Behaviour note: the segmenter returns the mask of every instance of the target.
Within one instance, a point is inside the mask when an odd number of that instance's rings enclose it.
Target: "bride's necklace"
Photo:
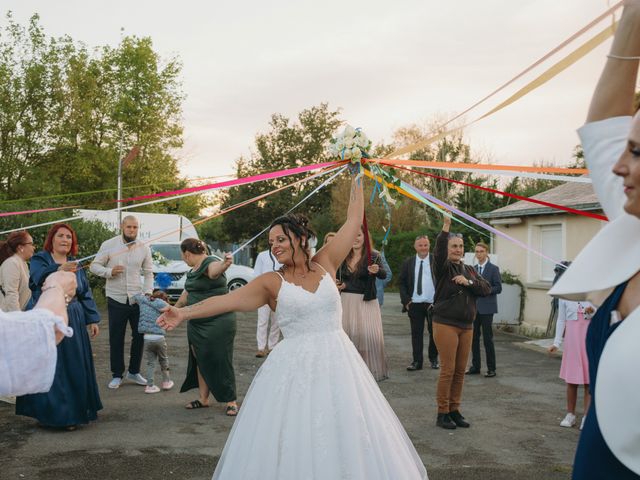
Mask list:
[[[305,279],[307,276],[309,272],[310,271],[302,272],[296,272],[293,270],[291,270],[290,273],[291,276],[295,278],[295,277],[299,277]],[[288,268],[285,264],[284,269],[284,270],[288,270]]]

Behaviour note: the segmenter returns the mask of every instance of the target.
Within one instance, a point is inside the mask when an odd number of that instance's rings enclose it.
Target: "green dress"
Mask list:
[[[189,344],[189,359],[186,379],[183,384],[180,391],[184,392],[198,387],[197,367],[214,397],[219,402],[230,402],[236,400],[236,385],[233,364],[233,350],[236,331],[236,323],[235,314],[231,312],[216,316],[190,320],[187,327],[187,336]],[[202,263],[198,269],[188,272],[185,284],[185,288],[188,293],[187,300],[187,305],[192,305],[213,296],[228,294],[227,280],[224,274],[215,279],[210,279],[206,274],[207,266],[216,259],[208,257]]]

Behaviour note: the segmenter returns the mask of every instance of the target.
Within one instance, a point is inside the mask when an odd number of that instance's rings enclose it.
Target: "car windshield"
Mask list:
[[[182,261],[180,246],[179,244],[155,244],[150,246],[152,252],[159,252],[162,256],[171,261]]]

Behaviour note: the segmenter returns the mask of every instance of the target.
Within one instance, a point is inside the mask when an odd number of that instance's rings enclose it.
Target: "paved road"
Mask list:
[[[391,370],[390,378],[379,385],[401,420],[427,467],[430,479],[568,479],[579,430],[558,427],[564,408],[564,383],[557,378],[560,360],[522,346],[520,338],[499,334],[496,339],[498,376],[489,380],[480,376],[469,378],[465,385],[463,412],[473,424],[469,430],[446,431],[435,427],[435,385],[437,371],[406,372],[411,355],[408,318],[400,313],[397,294],[385,294],[387,304],[384,309],[384,331]],[[146,396],[141,387],[128,383],[114,391],[105,388],[110,378],[108,363],[108,334],[105,320],[101,334],[94,344],[95,361],[104,409],[95,423],[72,432],[51,431],[37,427],[32,419],[14,416],[10,405],[0,403],[0,476],[2,480],[25,479],[55,480],[114,479],[209,479],[233,421],[225,416],[223,405],[189,412],[182,406],[197,397],[192,391],[181,395],[177,390]],[[262,361],[255,358],[255,314],[239,314],[235,358],[240,401]],[[174,379],[180,386],[186,367],[186,329],[182,328],[168,337]]]

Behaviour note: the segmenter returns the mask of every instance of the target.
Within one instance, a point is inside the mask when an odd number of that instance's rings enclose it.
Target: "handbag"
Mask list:
[[[377,298],[376,277],[375,275],[368,275],[366,284],[364,292],[363,301],[368,301],[373,300]]]

